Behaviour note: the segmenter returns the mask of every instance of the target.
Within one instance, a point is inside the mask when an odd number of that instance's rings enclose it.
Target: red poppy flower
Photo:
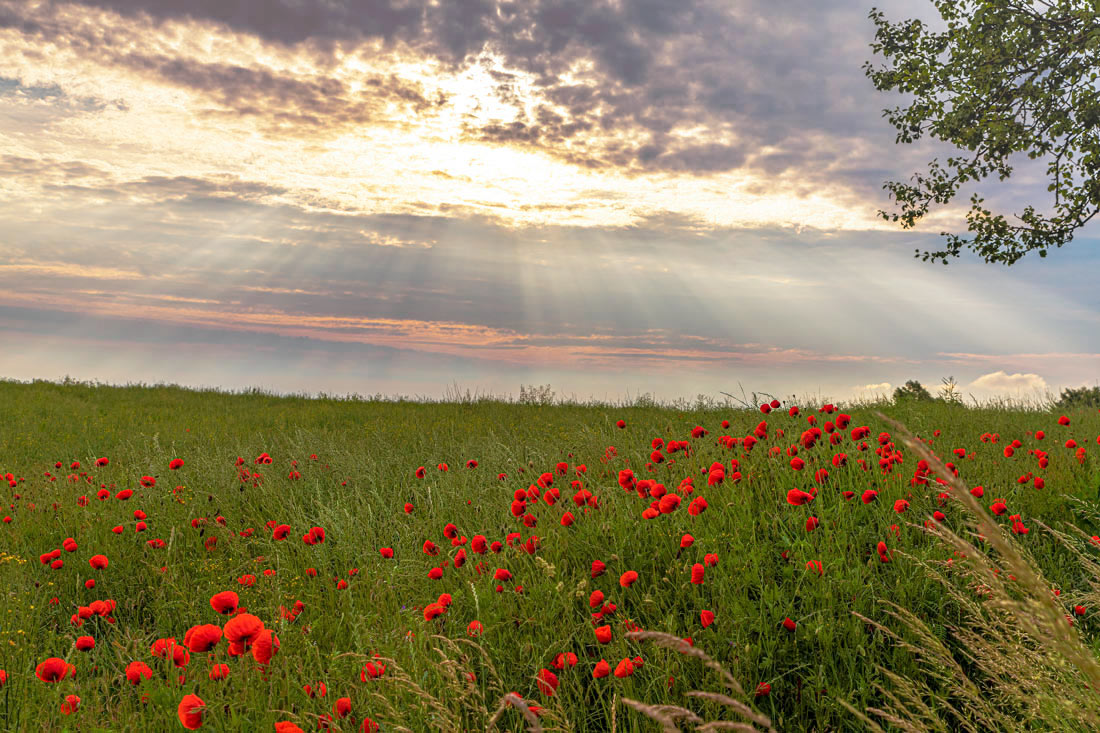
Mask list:
[[[233,613],[237,608],[239,604],[239,597],[234,591],[223,591],[213,595],[209,602],[211,606],[217,613],[225,615]]]
[[[631,676],[634,672],[635,666],[632,660],[628,658],[623,658],[614,669],[614,675],[619,678],[623,678]]]
[[[36,665],[36,676],[41,680],[45,682],[57,682],[65,678],[69,671],[69,666],[62,658],[51,657]]]
[[[178,717],[183,727],[189,730],[196,730],[202,727],[205,708],[205,704],[203,700],[194,694],[190,694],[183,697],[177,708]]]
[[[770,695],[771,688],[770,684],[761,682],[763,683],[759,683],[755,691],[755,697],[759,698],[764,697]]]
[[[263,622],[256,616],[246,613],[239,613],[226,623],[223,632],[225,639],[230,645],[231,650],[236,649],[238,654],[244,651],[245,647],[256,640],[264,629]]]
[[[620,577],[620,586],[624,588],[629,588],[638,578],[638,572],[630,570],[623,573]]]
[[[863,493],[861,497],[862,503],[869,504],[877,499],[878,493],[876,490],[870,489],[866,489]]]
[[[60,709],[60,712],[65,715],[70,715],[78,709],[81,699],[74,694],[70,694],[65,697]]]
[[[801,506],[814,500],[814,495],[799,489],[790,489],[787,494],[787,502],[792,505],[797,506]]]
[[[108,559],[105,555],[97,554],[89,558],[89,564],[94,569],[105,569],[108,565]]]
[[[1070,420],[1067,416],[1063,415],[1058,418],[1058,424],[1062,426],[1067,426],[1070,424]]]
[[[423,614],[425,621],[430,621],[446,612],[446,607],[439,603],[429,603],[424,609]]]
[[[279,721],[274,724],[275,733],[304,733],[303,729],[294,723],[289,721]],[[318,726],[320,729],[321,722],[319,719]]]
[[[483,631],[483,626],[481,622],[477,620],[474,620],[469,623],[467,627],[467,635],[473,637],[480,636]]]
[[[170,461],[169,466],[169,470],[177,470],[183,467],[184,461],[179,458],[175,458]]]
[[[708,628],[713,622],[715,618],[714,612],[707,610],[702,610],[700,613],[700,620],[703,628]]]
[[[605,625],[595,628],[595,635],[598,642],[602,644],[610,643],[612,639],[612,630],[610,625]]]
[[[701,584],[704,582],[705,568],[703,564],[699,563],[695,563],[691,570],[691,582],[694,584]]]
[[[423,466],[421,466],[416,469],[415,474],[416,478],[421,479],[425,478],[426,474],[426,468]]]
[[[262,665],[269,664],[274,654],[279,650],[280,643],[277,636],[269,629],[263,629],[255,639],[252,644],[252,655],[256,662]]]
[[[215,625],[209,624],[190,627],[184,637],[183,643],[191,652],[198,653],[208,652],[212,650],[222,638],[223,632],[221,628]]]
[[[688,510],[689,516],[697,516],[699,515],[708,508],[708,504],[705,498],[698,496],[689,504]]]
[[[230,672],[228,665],[224,664],[214,664],[209,673],[209,680],[216,681],[226,679]]]
[[[537,675],[537,686],[541,694],[545,696],[552,696],[560,684],[556,675],[546,668],[542,668]]]
[[[602,575],[606,572],[606,565],[602,561],[598,560],[593,560],[591,567],[591,577],[594,578],[598,577]]]
[[[624,420],[621,419],[616,422],[616,426],[621,429],[625,428],[626,424]]]
[[[793,632],[797,629],[797,623],[788,617],[786,617],[782,623],[783,627],[787,630]]]
[[[372,661],[368,661],[361,670],[361,681],[365,682],[369,679],[377,679],[382,677],[386,670],[386,665]]]
[[[152,675],[152,670],[146,663],[139,661],[132,661],[126,666],[125,671],[126,678],[129,683],[133,685],[139,685],[142,681],[151,679]]]
[[[95,647],[95,639],[90,636],[79,636],[75,642],[75,648],[80,651],[89,651]]]

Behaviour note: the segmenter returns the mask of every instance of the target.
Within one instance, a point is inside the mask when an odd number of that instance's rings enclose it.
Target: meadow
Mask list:
[[[579,405],[314,399],[148,387],[1,382],[0,470],[8,484],[0,536],[0,729],[9,731],[542,730],[580,731],[761,730],[972,729],[1087,729],[1096,707],[1087,694],[1098,646],[1100,527],[1100,415],[1095,408],[1068,411],[968,408],[937,402],[844,406],[784,403],[757,409]],[[947,467],[924,462],[878,412],[907,426]],[[1065,628],[1043,627],[1045,612]]]

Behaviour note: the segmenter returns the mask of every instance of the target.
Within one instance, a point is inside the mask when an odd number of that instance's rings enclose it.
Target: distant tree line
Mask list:
[[[938,396],[933,396],[918,380],[909,380],[902,386],[895,389],[893,395],[893,402],[918,401],[930,401],[937,400],[952,404],[962,404],[962,396],[954,376],[942,378]]]
[[[962,396],[954,377],[945,377],[942,381],[938,396],[935,396],[917,380],[908,380],[904,386],[895,388],[892,398],[895,403],[911,401],[941,401],[953,404],[962,404]],[[1084,387],[1066,388],[1061,391],[1058,401],[1053,402],[1053,406],[1060,409],[1079,408],[1100,408],[1100,386]]]

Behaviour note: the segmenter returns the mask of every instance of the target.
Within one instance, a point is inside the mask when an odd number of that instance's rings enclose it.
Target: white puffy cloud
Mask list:
[[[970,383],[970,388],[996,392],[1044,391],[1048,388],[1047,382],[1039,375],[1032,373],[1020,373],[1008,374],[1003,369],[979,377]]]
[[[890,382],[881,382],[872,384],[858,385],[854,387],[855,391],[860,392],[866,392],[889,391],[894,387]]]

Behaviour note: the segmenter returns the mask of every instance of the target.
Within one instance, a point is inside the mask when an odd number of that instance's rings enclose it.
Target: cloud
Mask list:
[[[635,175],[658,173],[705,177],[732,172],[779,178],[808,192],[829,188],[880,198],[881,172],[909,173],[908,153],[895,147],[893,130],[881,118],[881,109],[889,100],[879,96],[861,71],[874,30],[862,0],[836,2],[745,0],[734,5],[718,0],[532,0],[520,3],[503,0],[433,0],[268,3],[263,13],[241,12],[235,4],[181,0],[81,0],[71,3],[0,0],[0,25],[110,67],[201,94],[218,106],[195,111],[204,117],[252,116],[268,136],[336,135],[368,123],[407,124],[439,114],[457,95],[477,100],[476,108],[464,110],[460,129],[464,139],[532,151],[590,170],[614,170]],[[238,36],[237,45],[261,43],[249,62],[209,59],[202,45],[177,43],[183,23],[191,36]],[[426,88],[406,72],[430,63],[439,75],[478,72],[480,87],[450,91]],[[66,94],[56,82],[30,83],[8,81],[41,96]],[[340,57],[358,59],[359,77],[337,77]],[[884,4],[891,18],[913,10],[897,0]],[[387,65],[405,70],[385,73]]]
[[[883,382],[879,383],[869,384],[855,387],[856,391],[862,392],[885,391],[890,391],[893,387],[891,383],[887,382]]]
[[[1021,373],[1007,374],[1003,369],[979,377],[970,383],[970,388],[998,392],[1043,391],[1048,388],[1047,382],[1037,374],[1031,373]]]

